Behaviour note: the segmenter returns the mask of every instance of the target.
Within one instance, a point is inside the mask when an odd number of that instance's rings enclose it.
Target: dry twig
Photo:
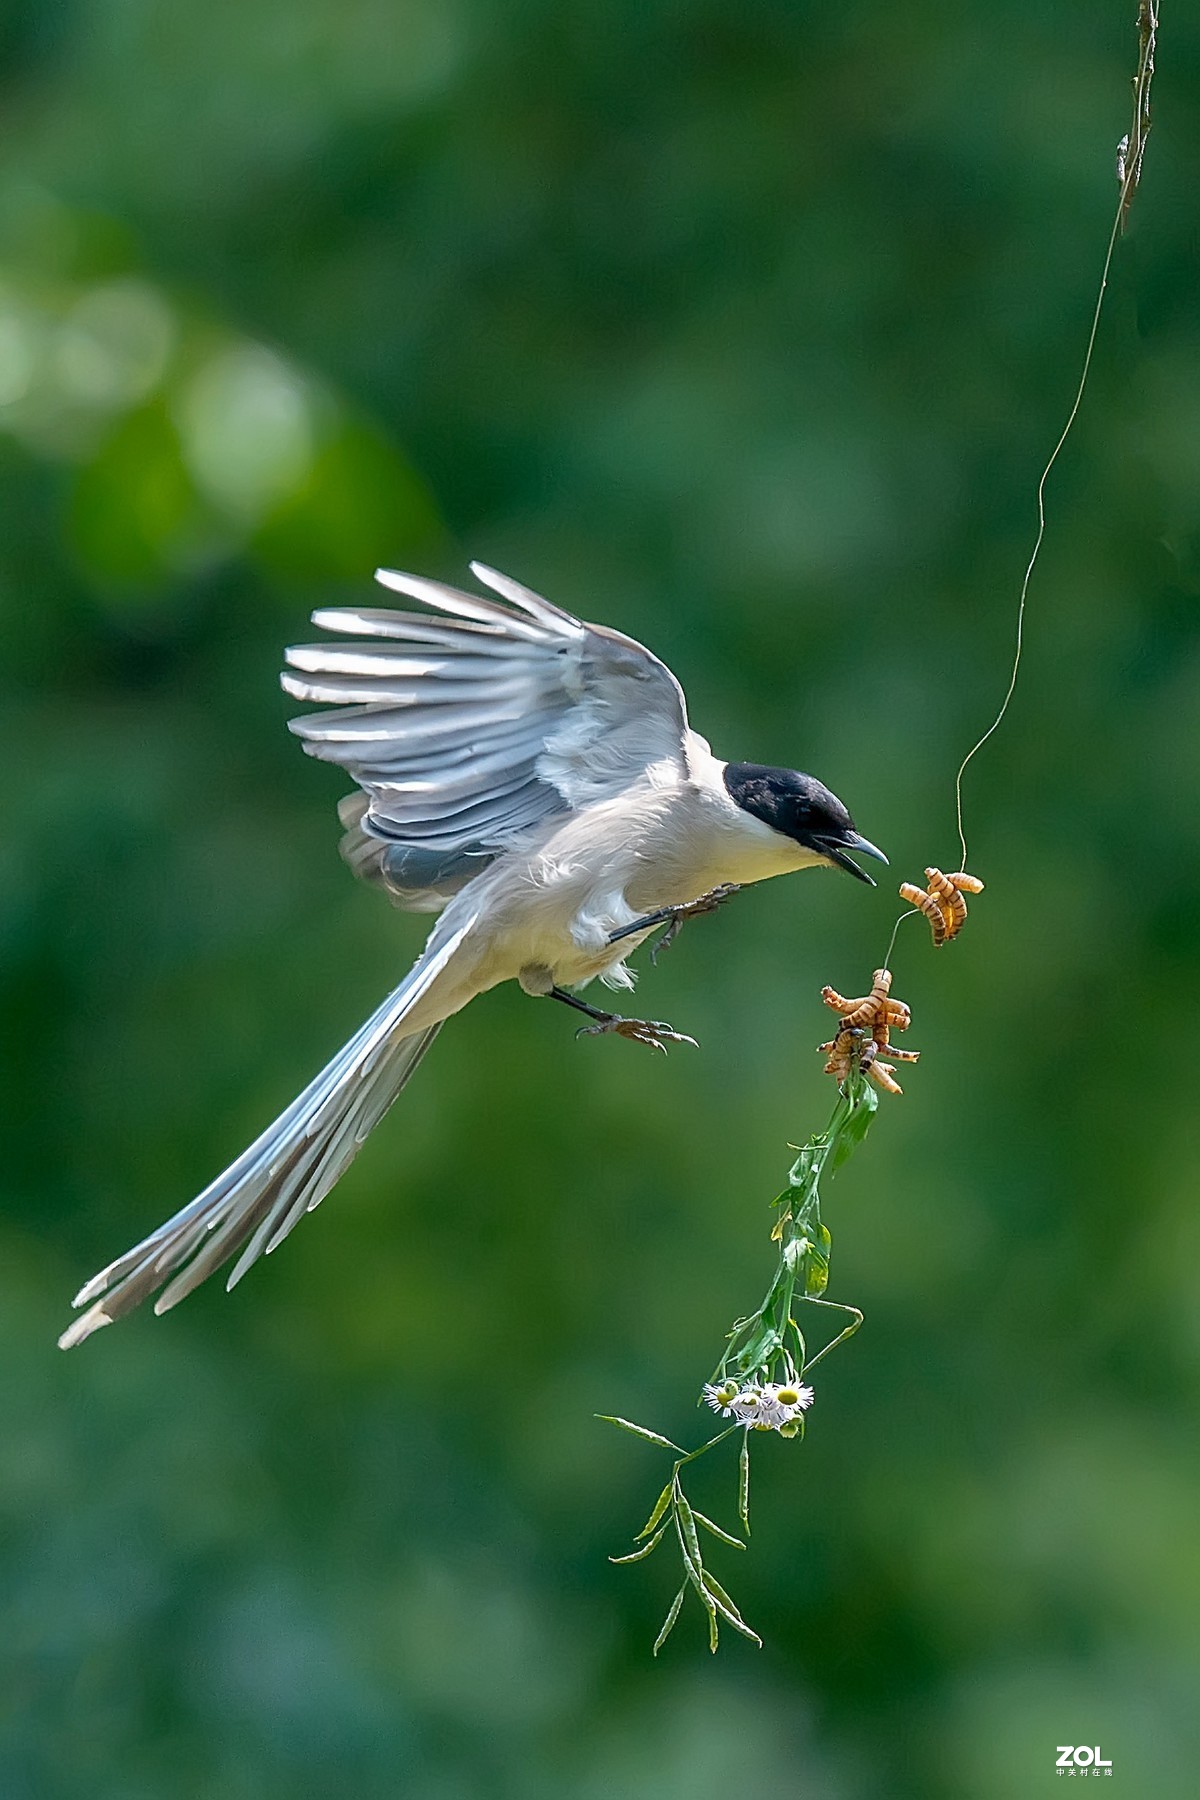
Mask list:
[[[1159,14],[1159,0],[1140,0],[1137,18],[1139,41],[1138,68],[1133,80],[1134,109],[1131,130],[1121,140],[1117,148],[1116,173],[1121,189],[1120,220],[1121,232],[1125,231],[1131,202],[1140,182],[1146,143],[1152,126],[1151,95]]]

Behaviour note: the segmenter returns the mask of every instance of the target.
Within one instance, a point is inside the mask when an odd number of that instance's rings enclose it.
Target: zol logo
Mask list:
[[[1058,1746],[1056,1769],[1060,1776],[1079,1777],[1112,1777],[1112,1762],[1101,1755],[1100,1747],[1084,1746]]]

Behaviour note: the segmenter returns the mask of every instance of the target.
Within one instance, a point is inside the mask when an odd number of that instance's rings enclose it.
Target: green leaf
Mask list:
[[[681,1447],[665,1437],[645,1427],[617,1416],[605,1415],[594,1415],[599,1421],[611,1423],[632,1434],[658,1446],[669,1449],[681,1455],[686,1454]]]
[[[864,1139],[877,1109],[879,1097],[876,1088],[863,1080],[859,1089],[854,1093],[849,1113],[838,1134],[832,1149],[831,1170],[840,1168]]]
[[[714,1536],[728,1545],[742,1549],[747,1548],[743,1541],[725,1531],[696,1509],[692,1509],[692,1516],[697,1524],[703,1527]]]
[[[676,1498],[676,1513],[685,1554],[685,1564],[689,1561],[694,1567],[694,1580],[698,1583],[702,1583],[703,1571],[703,1562],[692,1509],[680,1490]]]
[[[679,1494],[676,1499],[675,1518],[680,1547],[688,1582],[693,1587],[709,1615],[709,1630],[710,1650],[715,1651],[718,1646],[718,1635],[716,1623],[716,1605],[705,1585],[706,1572],[700,1559],[698,1540],[686,1500]]]
[[[669,1481],[665,1486],[660,1495],[649,1518],[643,1528],[636,1534],[635,1541],[642,1539],[654,1531],[670,1502],[674,1482]]]
[[[772,1357],[782,1348],[782,1336],[772,1321],[760,1319],[756,1330],[738,1352],[735,1367],[737,1380],[745,1378],[767,1365]]]
[[[686,1580],[675,1597],[653,1646],[652,1654],[656,1656],[670,1634],[677,1620],[688,1585]]]
[[[609,1562],[618,1565],[636,1562],[644,1559],[650,1555],[660,1542],[668,1527],[668,1522],[664,1522],[649,1540],[639,1548],[628,1554],[618,1557],[608,1557]]]
[[[828,1284],[831,1247],[831,1235],[825,1226],[817,1220],[809,1223],[810,1245],[805,1261],[805,1293],[809,1298],[823,1294]]]
[[[715,1651],[717,1647],[716,1616],[716,1604],[705,1584],[706,1571],[692,1564],[687,1548],[683,1546],[681,1536],[681,1545],[688,1582],[693,1588],[709,1616],[710,1649]]]
[[[734,1629],[762,1649],[762,1639],[744,1620],[739,1611],[726,1592],[711,1574],[706,1572],[706,1586],[710,1597],[721,1614]]]
[[[819,1177],[820,1170],[828,1150],[828,1139],[823,1135],[812,1137],[803,1148],[789,1172],[788,1178],[790,1186],[794,1188],[807,1186],[815,1177]]]

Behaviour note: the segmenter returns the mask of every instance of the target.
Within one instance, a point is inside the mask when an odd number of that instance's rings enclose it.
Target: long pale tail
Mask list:
[[[72,1304],[89,1308],[59,1337],[60,1348],[69,1349],[133,1309],[173,1275],[154,1305],[156,1314],[169,1310],[240,1248],[241,1253],[226,1283],[231,1289],[260,1254],[271,1252],[331,1189],[416,1068],[440,1028],[440,1021],[406,1036],[400,1027],[448,964],[470,926],[466,924],[438,945],[435,939],[405,979],[313,1081],[249,1148],[194,1200],[85,1285]]]

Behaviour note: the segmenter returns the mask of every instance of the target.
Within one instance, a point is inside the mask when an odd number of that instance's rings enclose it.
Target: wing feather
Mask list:
[[[539,641],[541,634],[538,626],[520,618],[491,601],[468,595],[431,579],[378,568],[374,576],[381,585],[447,613],[475,623],[500,627],[509,635],[532,642]]]
[[[424,577],[379,570],[380,583],[433,611],[403,612],[379,608],[326,608],[313,614],[313,624],[354,640],[289,649],[282,684],[291,696],[329,708],[294,719],[290,727],[309,754],[345,767],[367,796],[343,847],[356,871],[378,880],[385,864],[366,847],[369,840],[464,857],[463,880],[542,819],[619,792],[657,763],[672,761],[684,777],[686,714],[682,692],[672,673],[644,647],[618,633],[586,624],[499,572],[472,563],[473,574],[500,599],[469,595]]]
[[[401,707],[438,707],[478,700],[482,683],[465,671],[459,680],[426,676],[419,678],[388,677],[383,671],[374,676],[346,676],[333,673],[326,677],[299,677],[286,673],[281,684],[291,697],[304,701],[344,705],[365,704],[375,707],[386,705]],[[528,681],[518,675],[487,680],[486,693],[496,703],[506,700],[528,700]]]
[[[462,648],[490,656],[520,655],[525,653],[523,643],[506,638],[501,626],[457,622],[450,624],[423,614],[406,613],[382,608],[323,608],[311,614],[312,622],[320,628],[355,636],[378,637],[454,649]]]

